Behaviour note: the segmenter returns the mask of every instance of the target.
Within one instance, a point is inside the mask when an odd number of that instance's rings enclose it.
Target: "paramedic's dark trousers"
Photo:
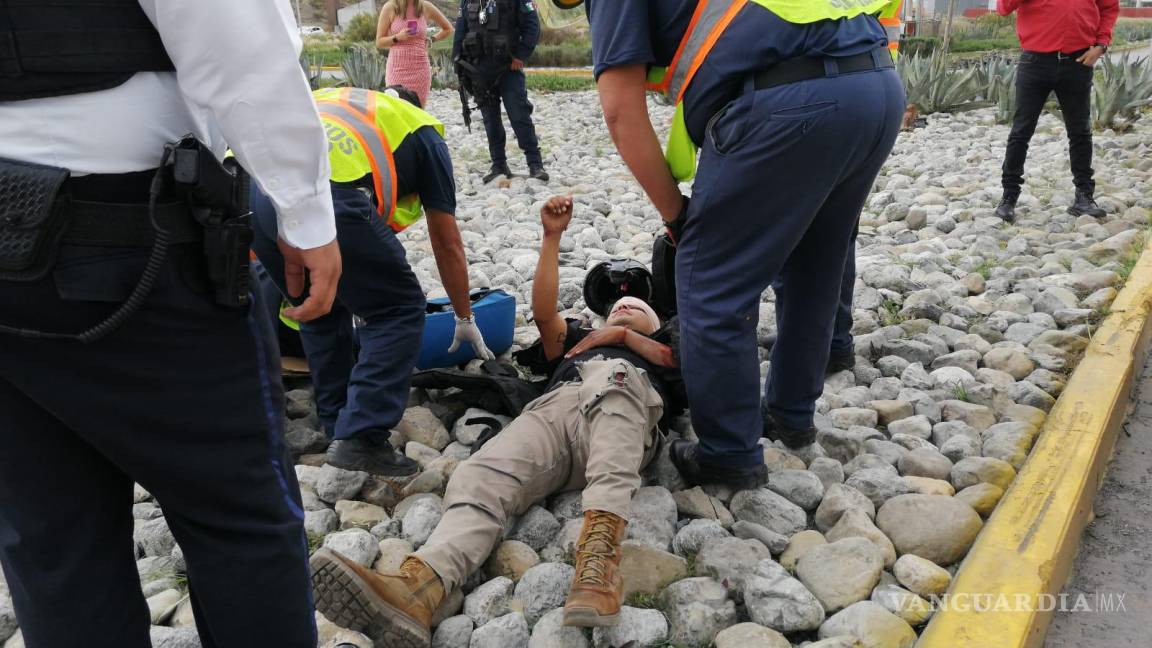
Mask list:
[[[425,316],[425,299],[418,280],[408,264],[402,244],[362,190],[333,186],[337,233],[343,264],[336,301],[328,315],[300,325],[301,338],[312,376],[319,417],[329,437],[343,439],[374,430],[386,433],[401,421],[409,396],[412,372],[419,354]],[[253,190],[253,208],[257,225],[253,248],[275,282],[283,288],[283,258],[276,245],[275,210],[266,196]],[[363,325],[353,331],[353,314],[363,319]],[[359,337],[359,359],[354,352],[355,336]]]
[[[851,332],[854,322],[852,314],[853,310],[854,286],[856,277],[855,248],[858,226],[854,230],[845,262],[833,333],[830,348],[831,354],[850,353],[854,351],[854,339]],[[773,283],[773,291],[780,291],[781,281],[779,276]],[[781,324],[781,316],[778,310],[776,315],[777,331]]]
[[[142,594],[133,533],[133,481],[154,495],[185,557],[196,623],[204,648],[251,646],[314,647],[315,633],[300,496],[294,470],[282,447],[283,397],[275,344],[260,304],[237,310],[220,308],[203,292],[200,243],[175,245],[146,305],[116,332],[93,344],[28,340],[0,334],[0,556],[27,648],[147,648],[149,644],[149,612]],[[126,297],[142,271],[147,249],[65,247],[54,275],[33,284],[0,283],[0,319],[6,323],[74,333],[99,322]]]
[[[779,328],[764,396],[767,407],[787,428],[810,427],[816,399],[820,396],[854,229],[873,182],[894,144],[904,107],[904,94],[896,72],[873,70],[755,90],[751,86],[712,122],[704,143],[691,205],[677,259],[678,304],[682,330],[682,367],[703,464],[737,467],[760,465],[762,424],[756,329],[761,293],[779,277],[776,304]]]

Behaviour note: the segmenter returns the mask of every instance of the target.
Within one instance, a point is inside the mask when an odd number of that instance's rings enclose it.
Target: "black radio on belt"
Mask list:
[[[223,307],[246,307],[250,301],[249,278],[249,254],[253,236],[249,206],[249,180],[246,173],[232,157],[222,163],[197,138],[189,136],[169,146],[171,155],[171,177],[176,187],[185,193],[194,217],[204,228],[203,246],[209,277],[214,289],[214,300]]]

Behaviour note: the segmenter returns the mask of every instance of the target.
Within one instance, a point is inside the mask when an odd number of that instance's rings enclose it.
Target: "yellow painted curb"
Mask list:
[[[1053,600],[1065,584],[1120,427],[1128,412],[1133,379],[1140,371],[1152,330],[1152,244],[1148,245],[1112,307],[1112,313],[1094,335],[1082,359],[1049,416],[1031,454],[964,561],[950,589],[948,603],[938,611],[917,644],[918,648],[1006,648],[1041,647],[1052,616]]]

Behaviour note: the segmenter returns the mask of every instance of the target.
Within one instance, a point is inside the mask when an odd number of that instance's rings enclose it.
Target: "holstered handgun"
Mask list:
[[[253,237],[249,204],[249,179],[246,173],[232,157],[220,163],[213,153],[196,138],[189,136],[170,146],[172,150],[172,179],[176,187],[185,191],[194,218],[204,227],[203,253],[216,304],[236,308],[248,306],[250,300],[249,253]]]

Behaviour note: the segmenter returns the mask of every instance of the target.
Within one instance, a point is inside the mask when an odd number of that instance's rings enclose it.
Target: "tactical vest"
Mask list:
[[[467,23],[467,30],[462,43],[463,56],[466,60],[473,61],[485,59],[501,63],[510,62],[519,41],[518,12],[520,6],[513,0],[467,0],[463,6]]]
[[[821,21],[855,17],[863,14],[876,15],[883,20],[896,17],[903,0],[699,0],[695,12],[668,68],[653,68],[649,71],[647,89],[662,93],[676,107],[666,149],[666,159],[673,176],[679,181],[690,180],[695,174],[697,147],[688,134],[682,101],[692,79],[719,38],[740,12],[751,3],[770,11],[785,21],[796,24],[809,24]],[[890,43],[891,54],[896,57],[896,51]]]
[[[0,0],[0,101],[14,101],[68,95],[110,89],[125,83],[138,71],[173,71],[174,67],[157,32],[137,0]]]
[[[404,100],[383,93],[354,88],[322,89],[313,93],[328,140],[332,181],[354,182],[371,175],[378,213],[398,233],[420,219],[423,210],[418,195],[399,196],[393,151],[410,135],[422,127],[431,126],[444,136],[444,125],[429,114]]]

